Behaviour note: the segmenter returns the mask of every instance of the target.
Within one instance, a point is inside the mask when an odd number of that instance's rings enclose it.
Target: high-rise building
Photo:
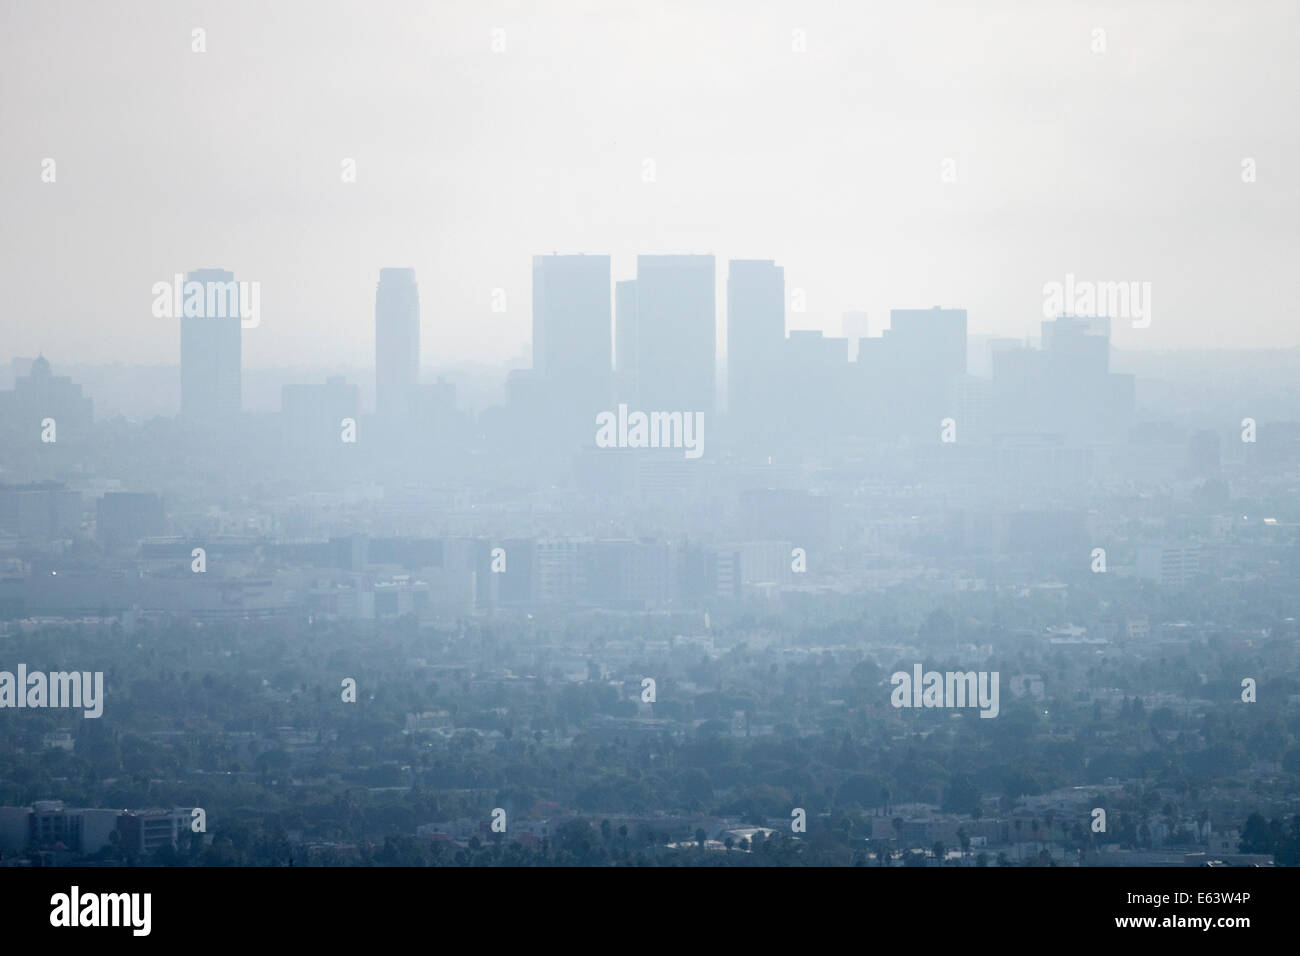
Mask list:
[[[967,315],[965,310],[936,308],[925,310],[890,310],[890,328],[879,338],[860,339],[857,364],[859,377],[865,379],[867,407],[874,409],[869,421],[872,429],[888,435],[907,435],[918,440],[926,440],[939,434],[941,420],[955,416],[958,386],[967,373]]]
[[[715,260],[712,255],[640,255],[637,261],[637,380],[638,404],[645,410],[701,411],[711,419],[715,405],[716,327]]]
[[[611,271],[609,255],[537,255],[533,260],[532,316],[533,320],[533,364],[564,433],[588,435],[594,432],[594,415],[610,406],[612,373],[611,294]]]
[[[786,342],[784,269],[769,260],[730,260],[727,287],[727,352],[728,414],[734,428],[741,434],[765,431],[763,425],[774,417],[782,390],[774,386],[781,367],[783,352]]]
[[[621,401],[636,404],[637,346],[637,304],[635,280],[625,280],[615,283],[615,360],[616,396]]]
[[[822,446],[830,436],[845,430],[844,409],[852,407],[849,395],[848,343],[846,339],[827,337],[821,330],[792,330],[786,342],[782,369],[787,388],[774,387],[769,381],[768,390],[771,394],[767,428],[756,429],[768,454],[784,444],[808,440]],[[779,421],[784,426],[778,430],[774,427]],[[777,402],[783,415],[777,412]]]
[[[376,292],[375,319],[375,340],[376,410],[379,415],[387,418],[404,416],[410,409],[411,393],[419,378],[420,348],[420,316],[418,286],[413,268],[382,268]]]
[[[229,424],[237,419],[242,407],[241,382],[241,325],[239,291],[232,272],[220,269],[201,269],[188,273],[186,283],[199,282],[208,290],[219,287],[224,291],[221,297],[205,293],[204,302],[224,301],[226,307],[211,314],[181,316],[180,321],[181,343],[181,416],[187,420],[212,424]]]
[[[11,428],[21,434],[35,436],[41,432],[44,419],[53,419],[56,424],[56,435],[84,433],[91,426],[93,419],[93,402],[89,397],[83,396],[81,386],[73,383],[68,376],[54,376],[49,362],[41,355],[32,361],[28,374],[17,377],[13,391],[0,392],[0,427]]]
[[[1042,323],[1042,349],[1017,348],[1001,349],[992,353],[993,379],[991,413],[997,432],[1055,434],[1069,441],[1089,441],[1110,438],[1123,434],[1132,423],[1134,404],[1133,376],[1109,372],[1110,320],[1105,317],[1063,315]]]

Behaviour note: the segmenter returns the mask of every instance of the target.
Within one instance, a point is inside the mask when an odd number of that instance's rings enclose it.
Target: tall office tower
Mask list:
[[[858,360],[859,339],[868,337],[868,313],[864,311],[848,311],[841,314],[841,336],[847,339],[849,344],[849,358],[850,362]]]
[[[786,342],[784,269],[769,260],[730,260],[727,286],[727,349],[728,415],[737,434],[747,436],[769,433],[781,410],[781,398],[784,393],[778,382]]]
[[[871,379],[870,395],[873,406],[883,408],[881,417],[896,434],[903,433],[923,442],[938,435],[942,418],[955,417],[959,386],[967,372],[967,316],[965,310],[942,309],[937,306],[928,310],[891,310],[890,328],[883,334],[878,346],[872,339],[859,345],[872,347],[859,352],[859,364]]]
[[[410,411],[412,393],[419,377],[420,345],[420,316],[418,287],[413,268],[382,268],[376,292],[375,319],[375,339],[376,411],[382,418],[402,417]]]
[[[615,283],[615,391],[617,400],[636,404],[637,338],[637,304],[635,280],[625,280]]]
[[[702,411],[710,419],[715,408],[716,334],[715,258],[711,255],[641,255],[637,261],[637,317],[638,403],[643,411]]]
[[[204,286],[204,314],[197,316],[186,315],[180,319],[181,385],[181,414],[185,419],[212,424],[229,424],[236,420],[242,408],[241,384],[241,327],[239,289],[232,272],[219,269],[201,269],[188,273],[186,283],[197,282]],[[223,303],[221,308],[206,308],[210,304]]]
[[[540,255],[533,258],[533,363],[557,426],[565,436],[585,435],[588,441],[594,436],[594,415],[610,407],[612,366],[611,315],[611,257],[602,255]]]

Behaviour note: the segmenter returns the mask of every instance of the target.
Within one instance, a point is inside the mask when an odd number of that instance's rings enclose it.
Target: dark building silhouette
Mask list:
[[[47,481],[25,485],[0,485],[0,531],[14,534],[18,537],[36,541],[72,537],[80,530],[83,511],[83,501],[81,493],[69,489],[61,483]]]
[[[143,538],[160,536],[166,533],[166,520],[162,500],[157,494],[148,492],[109,492],[98,500],[96,510],[96,534],[100,541],[111,547],[130,547]]]

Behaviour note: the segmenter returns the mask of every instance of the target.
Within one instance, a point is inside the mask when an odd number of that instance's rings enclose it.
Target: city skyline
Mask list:
[[[1116,328],[1122,349],[1297,346],[1300,328],[1273,320],[1276,305],[1300,294],[1288,226],[1300,213],[1296,184],[1282,173],[1297,130],[1275,118],[1299,112],[1295,63],[1285,55],[1287,3],[1257,3],[1220,38],[1174,2],[1119,12],[1100,3],[987,16],[947,6],[938,18],[923,4],[886,12],[769,3],[741,22],[720,8],[691,9],[693,30],[673,27],[684,7],[585,16],[583,4],[556,4],[545,18],[481,4],[387,4],[358,25],[338,7],[285,3],[256,14],[242,6],[191,14],[156,3],[130,29],[106,10],[82,9],[74,30],[41,6],[7,5],[6,26],[31,37],[0,64],[0,82],[25,94],[5,101],[0,252],[11,265],[0,278],[0,293],[11,306],[0,328],[13,353],[31,355],[66,342],[70,361],[166,362],[172,335],[149,311],[150,285],[192,265],[216,263],[264,287],[263,324],[243,337],[249,366],[338,362],[374,346],[368,317],[378,268],[409,264],[437,297],[421,329],[432,352],[453,360],[501,360],[522,353],[530,333],[528,257],[540,250],[609,253],[616,276],[631,275],[637,254],[688,252],[781,261],[789,288],[805,292],[799,325],[836,332],[842,312],[960,301],[981,331],[1020,338],[1034,329],[1043,286],[1072,274],[1087,280],[1152,282],[1155,316],[1147,329]],[[75,256],[95,296],[92,309],[59,294],[58,257]],[[254,34],[278,52],[272,63],[240,39]],[[67,97],[67,68],[96,82]],[[311,91],[295,79],[323,71],[332,82]],[[205,52],[192,51],[192,29],[206,30]],[[591,203],[592,216],[574,217],[574,201]],[[493,312],[494,291],[506,293],[507,311]],[[505,51],[493,53],[494,30],[504,30]],[[178,82],[153,84],[160,70]]]
[[[165,939],[194,933],[196,901],[214,901],[243,942],[282,931],[342,939],[311,907],[384,917],[459,882],[447,869],[509,867],[527,884],[592,878],[619,897],[620,871],[660,867],[676,887],[706,877],[724,912],[745,912],[736,869],[846,870],[883,901],[938,902],[937,881],[961,880],[959,918],[1042,936],[1069,902],[1072,929],[1267,927],[1284,870],[1300,865],[1300,329],[1283,311],[1299,293],[1300,187],[1287,170],[1300,142],[1294,3],[1192,4],[1177,0],[848,5],[827,0],[672,0],[641,6],[586,0],[308,0],[0,5],[0,716],[0,891],[18,931],[92,926]],[[460,906],[453,915],[502,910],[518,925],[546,925],[513,892]],[[883,939],[924,943],[914,921],[885,919]],[[917,891],[894,867],[946,870]]]

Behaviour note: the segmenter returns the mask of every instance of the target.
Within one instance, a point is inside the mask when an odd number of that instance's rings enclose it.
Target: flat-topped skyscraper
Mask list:
[[[532,310],[533,326],[533,367],[563,435],[587,436],[597,412],[607,409],[611,399],[612,359],[611,264],[608,255],[538,255],[533,258]]]
[[[418,286],[413,268],[382,268],[376,292],[375,319],[375,339],[376,411],[381,417],[401,416],[409,410],[412,391],[419,378],[420,344],[420,316]]]
[[[242,406],[241,347],[241,326],[239,288],[232,272],[220,269],[202,269],[189,272],[185,281],[202,283],[206,289],[211,284],[223,286],[225,293],[223,314],[183,315],[180,319],[181,387],[181,416],[187,420],[212,424],[229,424],[238,418]]]
[[[606,255],[538,255],[533,258],[533,366],[543,377],[560,380],[575,374],[583,378],[608,377],[612,368],[611,327],[611,276],[610,257]]]
[[[646,411],[699,411],[711,416],[715,406],[716,328],[715,261],[713,255],[640,255],[637,260],[637,340],[636,344],[638,404]]]
[[[735,427],[743,433],[758,428],[776,411],[783,391],[778,385],[786,345],[784,269],[769,260],[731,260],[728,265],[727,298],[727,347],[728,413]]]
[[[956,416],[959,389],[967,370],[967,312],[963,309],[946,309],[936,306],[929,309],[891,309],[890,326],[880,337],[860,339],[855,376],[866,391],[865,406],[872,409],[871,425],[883,434],[908,435],[911,439],[928,441],[938,433],[942,419]]]

